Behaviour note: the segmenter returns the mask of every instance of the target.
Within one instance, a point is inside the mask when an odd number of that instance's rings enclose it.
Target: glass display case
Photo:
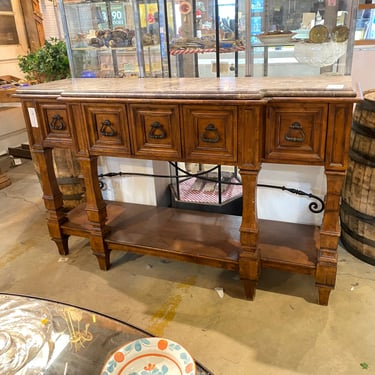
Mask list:
[[[355,43],[357,45],[375,45],[375,0],[360,0],[358,7],[357,18],[356,22]]]
[[[162,34],[160,25],[156,16],[158,4],[137,3],[128,1],[90,1],[60,0],[60,9],[71,68],[72,77],[97,77],[101,78],[118,77],[159,77],[168,75],[163,66],[165,53],[161,48],[160,38]]]
[[[350,74],[351,64],[357,19],[358,0],[166,0],[108,1],[60,0],[60,9],[68,45],[73,77],[210,77],[233,76],[286,76],[317,75],[324,73]]]

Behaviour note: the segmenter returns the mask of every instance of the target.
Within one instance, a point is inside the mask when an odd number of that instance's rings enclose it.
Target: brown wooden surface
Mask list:
[[[4,173],[1,173],[0,171],[0,190],[10,185],[11,185],[11,181],[9,177]]]
[[[26,33],[30,50],[33,52],[43,46],[45,42],[45,37],[43,23],[43,16],[40,7],[39,0],[32,0],[30,1],[20,1],[24,18]]]
[[[292,162],[307,162],[310,164],[322,164],[324,157],[327,117],[328,105],[320,104],[303,103],[297,106],[292,103],[275,103],[268,107],[268,119],[266,130],[267,131],[265,155],[267,161],[273,161],[289,163]],[[299,128],[293,128],[293,124],[298,124]]]
[[[237,270],[239,258],[242,252],[239,237],[239,226],[242,219],[238,216],[179,209],[117,202],[107,202],[107,208],[108,218],[106,222],[110,229],[110,234],[105,238],[110,249],[127,251],[160,256],[200,263],[216,267]],[[315,226],[264,220],[259,220],[260,229],[259,248],[263,267],[276,268],[307,274],[313,274],[317,257],[317,251],[319,244],[319,231]],[[84,205],[81,205],[67,214],[69,220],[61,226],[67,234],[89,237],[91,226],[87,219]]]
[[[248,299],[254,299],[261,268],[272,268],[315,276],[320,304],[327,305],[330,292],[335,286],[337,267],[337,249],[340,232],[339,218],[340,196],[347,165],[352,108],[356,98],[337,94],[318,97],[282,97],[251,100],[185,99],[145,99],[130,96],[98,99],[89,95],[82,97],[39,92],[21,95],[33,155],[40,169],[44,200],[48,211],[48,225],[50,233],[61,254],[69,254],[68,239],[70,235],[87,237],[101,269],[106,270],[110,268],[110,251],[115,250],[128,251],[198,263],[238,271]],[[99,186],[97,158],[101,155],[136,158],[236,165],[240,171],[243,188],[243,204],[242,217],[170,208],[108,202],[103,200]],[[320,229],[314,226],[258,220],[256,202],[257,180],[261,162],[283,163],[324,166],[327,180],[324,217]],[[86,203],[66,213],[53,169],[51,147],[72,149],[76,155],[85,184],[86,192]],[[51,126],[56,115],[63,120],[60,127]],[[37,124],[31,124],[29,110],[36,112]]]
[[[131,117],[131,131],[134,149],[134,153],[137,157],[150,159],[155,158],[155,153],[158,154],[162,151],[163,155],[169,155],[169,160],[173,160],[177,161],[182,159],[182,150],[181,139],[179,133],[178,123],[180,114],[178,105],[166,105],[162,106],[153,104],[146,104],[140,103],[138,104],[131,104],[129,108],[129,114]]]

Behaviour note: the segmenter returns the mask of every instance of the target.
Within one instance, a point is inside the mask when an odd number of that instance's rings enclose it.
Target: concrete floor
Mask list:
[[[375,268],[359,260],[340,248],[336,289],[331,294],[329,306],[319,306],[312,277],[267,270],[263,272],[255,300],[251,302],[244,299],[242,285],[234,272],[128,253],[112,252],[113,267],[107,272],[101,271],[85,239],[70,238],[71,254],[67,257],[60,257],[55,246],[49,238],[39,184],[30,161],[23,160],[23,164],[7,172],[13,183],[0,191],[0,291],[42,297],[68,303],[98,311],[130,323],[155,335],[167,337],[184,345],[194,357],[216,375],[286,375],[303,374],[336,375],[375,374]],[[219,297],[215,287],[224,288],[224,298]],[[361,363],[369,364],[367,371],[361,367]]]

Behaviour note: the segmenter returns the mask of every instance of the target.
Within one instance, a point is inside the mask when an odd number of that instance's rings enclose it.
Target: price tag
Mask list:
[[[340,90],[344,89],[344,85],[340,84],[329,84],[328,86],[327,84],[327,89],[330,90]]]
[[[38,128],[38,122],[36,114],[35,108],[31,107],[29,108],[28,109],[29,117],[31,124],[32,127]]]

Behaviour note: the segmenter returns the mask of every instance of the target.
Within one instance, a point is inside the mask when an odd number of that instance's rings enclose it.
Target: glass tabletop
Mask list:
[[[116,350],[136,340],[153,337],[149,333],[128,324],[99,313],[69,305],[43,299],[9,294],[0,294],[0,375],[29,375],[34,374],[53,375],[57,374],[70,375],[102,374],[106,364]],[[197,375],[214,375],[197,362]]]

